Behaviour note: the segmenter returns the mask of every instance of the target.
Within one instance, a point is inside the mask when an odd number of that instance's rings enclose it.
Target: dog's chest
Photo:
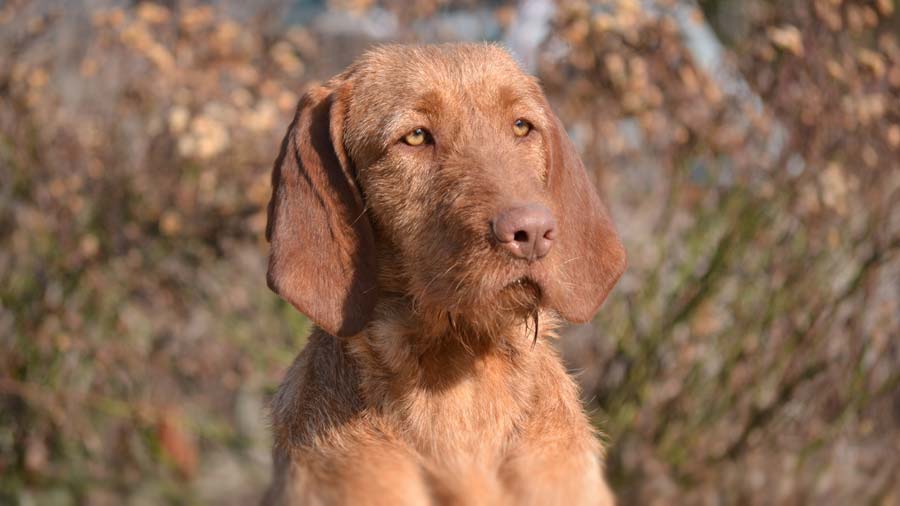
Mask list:
[[[526,412],[521,393],[507,385],[483,378],[467,378],[439,392],[419,392],[408,395],[402,421],[408,445],[413,447],[420,460],[419,464],[428,485],[438,496],[447,495],[446,499],[438,504],[508,504],[501,469],[515,438],[517,427]]]
[[[487,376],[471,376],[438,391],[417,389],[408,393],[403,404],[404,408],[399,414],[411,444],[425,457],[440,463],[466,465],[476,462],[489,462],[502,458],[502,454],[515,434],[516,425],[527,413],[527,388],[511,384],[507,379]]]

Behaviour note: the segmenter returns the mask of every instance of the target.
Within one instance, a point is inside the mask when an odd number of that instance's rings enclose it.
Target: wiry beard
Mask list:
[[[513,305],[516,309],[517,314],[524,315],[526,329],[530,319],[533,323],[533,328],[534,332],[532,342],[532,349],[535,345],[538,338],[539,326],[540,304],[542,296],[540,287],[533,281],[526,278],[521,278],[505,289],[512,290],[514,296]]]
[[[524,329],[533,345],[540,334],[540,324],[547,319],[540,315],[544,294],[541,284],[529,275],[522,272],[518,278],[512,278],[506,265],[496,264],[490,268],[476,269],[465,268],[472,262],[459,256],[447,268],[422,276],[415,275],[416,270],[407,263],[395,260],[403,255],[387,250],[382,257],[380,282],[383,297],[390,298],[393,302],[384,301],[386,307],[394,308],[391,315],[395,318],[402,315],[402,326],[408,336],[416,335],[420,346],[428,347],[435,344],[450,345],[455,342],[472,349],[488,344],[521,338]],[[487,257],[478,261],[489,263]]]
[[[529,278],[520,278],[504,288],[499,295],[500,300],[502,305],[500,310],[508,310],[518,314],[532,314],[539,308],[542,297],[542,291],[539,285]]]
[[[417,314],[427,323],[422,327],[433,329],[429,334],[440,338],[457,340],[465,347],[477,347],[482,344],[493,343],[516,338],[523,327],[528,330],[533,347],[539,337],[541,289],[536,283],[528,279],[523,278],[510,284],[494,294],[476,298],[465,304],[456,303],[452,306],[433,306],[429,308],[419,304]]]

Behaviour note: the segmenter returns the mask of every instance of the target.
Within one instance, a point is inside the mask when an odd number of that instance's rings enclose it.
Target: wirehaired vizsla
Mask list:
[[[271,244],[268,285],[317,325],[272,402],[274,477],[264,504],[340,505],[610,505],[613,500],[603,478],[603,451],[579,401],[577,388],[546,338],[555,336],[558,319],[581,323],[591,319],[625,268],[625,253],[607,213],[561,123],[552,112],[536,80],[523,72],[506,51],[494,45],[459,44],[431,46],[386,46],[372,50],[338,76],[303,96],[274,166],[267,232]]]

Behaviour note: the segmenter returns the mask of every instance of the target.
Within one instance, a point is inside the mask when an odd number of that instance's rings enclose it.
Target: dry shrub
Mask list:
[[[691,30],[699,30],[705,15],[685,2],[658,2],[652,11],[624,2],[564,2],[540,73],[591,160],[600,168],[630,255],[630,270],[597,322],[601,336],[562,344],[576,367],[583,368],[586,391],[612,441],[611,470],[623,502],[641,504],[706,503],[862,503],[898,500],[900,464],[900,303],[898,299],[900,224],[898,220],[900,132],[900,54],[891,3],[816,1],[707,3],[734,46],[712,65],[700,58],[716,47],[691,48]],[[828,29],[822,9],[844,21]]]
[[[0,68],[0,162],[1,166],[0,263],[0,371],[0,497],[15,498],[22,487],[35,491],[39,503],[61,490],[89,503],[110,496],[243,501],[255,496],[266,476],[268,454],[263,402],[305,337],[307,322],[268,292],[264,282],[266,246],[262,236],[273,154],[302,90],[307,61],[317,57],[316,39],[299,27],[270,38],[266,19],[231,19],[209,6],[167,8],[153,3],[72,14],[54,6],[15,2],[3,7],[3,60],[13,62]],[[213,487],[193,487],[227,465],[236,469]],[[197,469],[201,461],[213,471]]]

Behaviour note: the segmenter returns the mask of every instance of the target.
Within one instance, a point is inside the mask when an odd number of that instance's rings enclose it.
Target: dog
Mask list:
[[[603,477],[603,450],[579,402],[578,389],[548,341],[561,321],[589,322],[625,269],[626,255],[607,211],[565,131],[534,78],[523,72],[507,51],[490,43],[415,46],[389,45],[371,50],[335,78],[308,91],[301,99],[274,166],[266,235],[271,244],[267,278],[270,288],[310,318],[316,326],[272,401],[274,478],[262,502],[268,505],[611,505],[614,499]]]

